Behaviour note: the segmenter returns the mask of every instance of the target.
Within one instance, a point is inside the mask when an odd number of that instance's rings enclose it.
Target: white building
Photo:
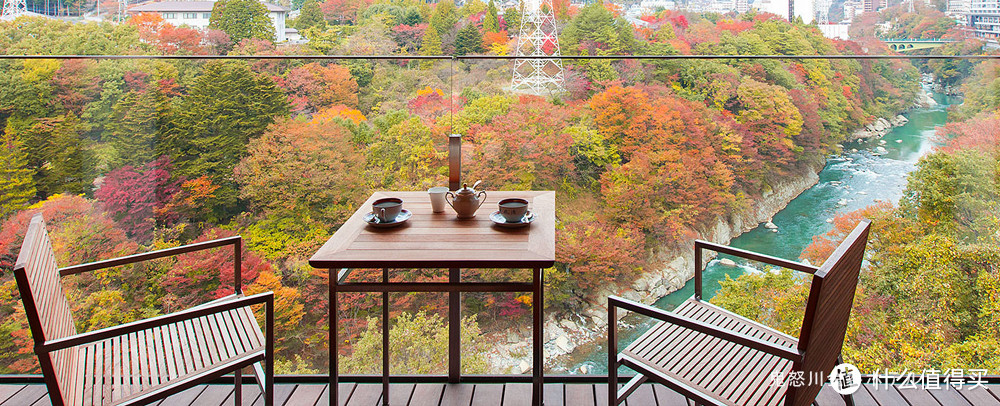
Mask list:
[[[850,24],[818,24],[819,31],[827,38],[834,39],[849,40],[849,30]]]
[[[132,7],[127,11],[131,14],[144,13],[157,13],[167,22],[175,26],[185,25],[193,28],[204,29],[208,27],[212,9],[216,1],[161,1],[142,4]],[[275,31],[275,37],[278,42],[286,41],[286,29],[285,22],[289,9],[281,6],[268,3],[264,3],[268,10],[272,25]]]

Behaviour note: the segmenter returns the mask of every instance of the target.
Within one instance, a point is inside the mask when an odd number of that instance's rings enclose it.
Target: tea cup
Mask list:
[[[382,198],[373,202],[372,208],[372,212],[380,223],[393,222],[400,213],[402,209],[402,200],[398,198]]]
[[[514,223],[522,221],[522,220],[527,213],[528,205],[528,201],[520,198],[508,198],[506,199],[502,199],[499,203],[499,211],[500,213],[508,223]]]
[[[445,194],[450,191],[448,187],[431,187],[428,191],[432,207],[432,212],[437,213],[441,213],[445,211],[445,205],[446,203]]]

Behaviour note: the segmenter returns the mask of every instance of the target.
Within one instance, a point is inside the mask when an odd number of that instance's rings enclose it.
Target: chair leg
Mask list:
[[[617,370],[618,366],[617,359],[617,337],[616,326],[617,322],[616,309],[609,297],[608,306],[608,335],[607,339],[608,361],[608,406],[617,406]]]
[[[234,406],[241,406],[243,402],[242,401],[242,368],[234,370],[234,382],[235,386],[234,391]]]

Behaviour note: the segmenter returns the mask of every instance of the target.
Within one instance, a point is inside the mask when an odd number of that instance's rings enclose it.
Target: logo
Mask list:
[[[836,366],[830,374],[829,381],[834,391],[841,395],[850,395],[857,391],[861,385],[861,374],[858,368],[851,364],[844,363]]]

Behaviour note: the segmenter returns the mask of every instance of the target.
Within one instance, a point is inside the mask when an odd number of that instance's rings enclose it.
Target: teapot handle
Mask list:
[[[454,209],[452,202],[455,198],[455,194],[450,191],[447,191],[445,195],[445,200],[448,205]],[[452,199],[450,200],[448,199],[449,195]]]
[[[476,197],[480,202],[478,206],[477,205],[477,210],[485,203],[485,199],[487,195],[485,191],[479,191],[481,192],[477,193]],[[482,195],[482,197],[478,196]]]

